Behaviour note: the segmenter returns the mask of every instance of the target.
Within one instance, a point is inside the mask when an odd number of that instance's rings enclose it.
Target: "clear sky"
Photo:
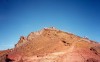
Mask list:
[[[98,42],[100,41],[100,1],[98,0],[0,0],[0,50],[11,48],[17,43],[21,35],[22,36],[27,36],[30,32],[37,31],[43,28],[44,27],[49,27],[53,26],[59,29],[64,31],[71,32],[82,37],[85,36],[86,36],[90,39],[94,40]]]

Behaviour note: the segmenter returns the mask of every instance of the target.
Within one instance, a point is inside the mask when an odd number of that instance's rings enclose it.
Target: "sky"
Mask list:
[[[45,27],[52,27],[52,26],[57,28],[58,29],[62,30],[66,32],[70,32],[82,37],[86,36],[90,39],[95,41],[100,42],[100,1],[98,0],[0,0],[0,50],[9,49],[9,48],[13,48],[16,43],[17,43],[20,38],[20,36],[26,36],[31,32],[37,31],[43,29]]]

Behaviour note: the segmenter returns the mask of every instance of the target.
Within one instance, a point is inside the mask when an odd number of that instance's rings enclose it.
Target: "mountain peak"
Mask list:
[[[20,61],[26,62],[24,61],[29,62],[49,62],[47,61],[51,62],[55,61],[56,62],[76,62],[74,61],[81,62],[99,62],[100,60],[100,44],[88,39],[86,38],[88,37],[83,38],[70,33],[64,32],[53,27],[48,27],[50,28],[45,28],[39,31],[35,32],[31,32],[27,37],[21,36],[20,39],[13,49],[8,53],[10,59],[14,59],[17,62],[22,62]],[[0,62],[4,62],[2,61],[0,61]],[[71,60],[69,59],[72,58]],[[7,54],[6,52],[5,54]]]

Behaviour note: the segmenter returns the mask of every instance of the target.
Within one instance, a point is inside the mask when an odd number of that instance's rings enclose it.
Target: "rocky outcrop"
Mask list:
[[[18,47],[22,45],[27,42],[28,42],[27,38],[23,36],[21,36],[19,41],[18,42],[15,46],[16,47]]]
[[[71,33],[65,32],[64,32],[53,27],[49,27],[51,28],[45,28],[39,31],[35,32],[31,32],[27,37],[21,36],[21,37],[17,44],[16,44],[14,49],[8,54],[9,58],[15,60],[15,62],[100,62],[100,44],[91,40],[90,40],[86,37],[83,38],[75,35]]]

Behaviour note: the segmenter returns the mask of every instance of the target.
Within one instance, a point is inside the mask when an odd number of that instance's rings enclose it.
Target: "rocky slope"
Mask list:
[[[53,27],[49,28],[45,28],[37,32],[31,32],[27,37],[21,36],[20,40],[18,42],[13,49],[9,50],[9,53],[1,52],[0,51],[0,56],[5,57],[5,54],[9,54],[8,55],[9,58],[15,60],[12,62],[100,62],[100,43],[98,43],[94,41],[90,40],[87,38],[83,38],[75,35],[71,33],[65,32],[64,32]],[[1,62],[5,62],[5,58],[2,58],[2,61],[0,61]]]

